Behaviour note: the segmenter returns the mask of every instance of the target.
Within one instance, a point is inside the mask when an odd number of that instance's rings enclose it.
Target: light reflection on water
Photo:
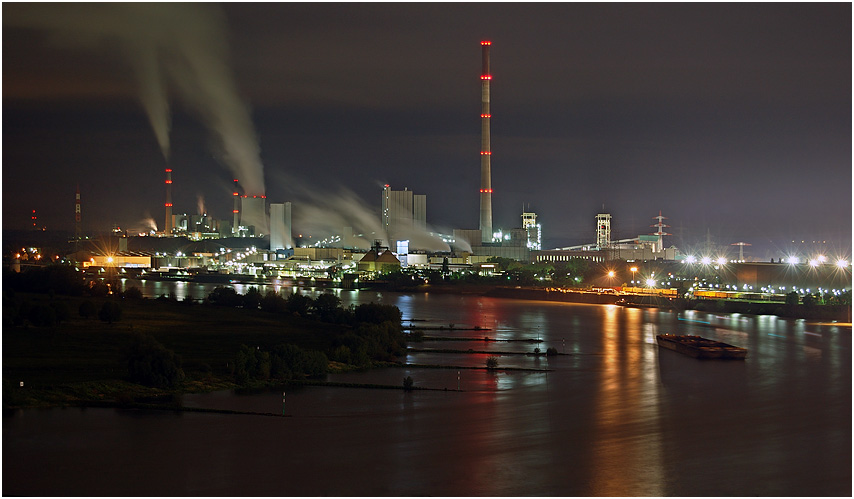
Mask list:
[[[741,316],[454,296],[338,291],[344,305],[373,301],[399,305],[405,318],[423,320],[426,325],[466,324],[493,328],[489,332],[446,330],[429,334],[469,338],[542,339],[541,351],[551,347],[570,355],[536,357],[509,353],[533,351],[534,343],[466,341],[424,342],[413,347],[487,350],[500,354],[498,371],[483,370],[487,354],[408,353],[406,361],[415,364],[454,364],[478,369],[392,368],[328,376],[331,381],[399,385],[410,375],[418,388],[437,388],[437,392],[308,387],[287,389],[287,419],[190,413],[172,414],[102,410],[28,411],[3,419],[4,454],[17,457],[4,460],[4,495],[127,495],[129,482],[140,495],[297,495],[584,496],[851,495],[851,329],[762,316]],[[747,347],[751,353],[744,362],[699,361],[657,347],[654,338],[659,333],[697,334]],[[281,389],[238,396],[227,392],[184,396],[186,406],[269,412],[281,411]],[[158,476],[158,480],[134,482],[139,473]],[[76,479],[100,470],[98,482]],[[183,291],[195,297],[201,288],[187,284]],[[518,367],[545,371],[512,371],[501,367]],[[150,287],[144,294],[173,288]],[[324,290],[299,290],[314,295]],[[42,479],[49,468],[52,480]]]

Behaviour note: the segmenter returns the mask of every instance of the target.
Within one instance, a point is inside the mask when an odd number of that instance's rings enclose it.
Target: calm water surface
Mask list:
[[[500,367],[522,367],[548,370],[537,372],[402,368],[328,376],[330,380],[400,385],[410,375],[418,386],[440,391],[375,390],[314,387],[287,389],[286,408],[289,418],[107,409],[20,410],[3,418],[3,495],[66,495],[503,496],[851,496],[851,477],[851,328],[764,316],[720,315],[446,295],[340,291],[343,304],[375,301],[399,306],[405,319],[427,326],[481,326],[490,331],[435,331],[435,335],[508,339],[542,339],[541,350],[552,347],[567,355],[540,359],[507,353],[532,351],[532,343],[486,343],[478,340],[417,343],[412,347],[488,350],[498,353]],[[656,347],[654,337],[660,333],[696,334],[749,348],[747,361],[700,361]],[[272,412],[282,411],[281,389],[246,395],[225,392],[184,396],[185,406]],[[409,353],[407,363],[484,366],[486,355]],[[182,284],[182,292],[201,299],[213,286]],[[146,297],[177,292],[145,288]]]

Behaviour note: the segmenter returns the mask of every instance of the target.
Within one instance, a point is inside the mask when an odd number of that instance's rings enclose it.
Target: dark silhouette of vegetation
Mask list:
[[[297,293],[291,293],[286,300],[287,310],[292,314],[304,317],[308,317],[309,310],[313,301],[310,297]]]
[[[51,301],[49,304],[55,313],[56,323],[61,323],[70,319],[71,315],[70,309],[66,303],[62,301]]]
[[[112,301],[105,301],[99,312],[99,317],[101,321],[111,324],[120,320],[122,313],[122,309],[120,305],[116,302]]]
[[[498,358],[494,356],[489,356],[486,360],[486,366],[488,370],[493,370],[497,368],[499,364],[498,362]]]
[[[409,391],[413,390],[414,385],[414,381],[412,377],[408,376],[403,379],[403,387],[405,391]]]
[[[283,344],[275,346],[271,351],[263,350],[259,347],[250,347],[242,344],[233,363],[233,373],[235,382],[242,385],[255,381],[300,379],[306,377],[320,376],[327,372],[328,360],[322,352],[304,350],[297,346],[290,344]]]
[[[258,308],[263,297],[257,287],[251,286],[243,296],[243,307],[249,309],[253,309],[253,310]]]
[[[166,348],[155,339],[149,335],[137,333],[134,336],[126,354],[129,378],[132,382],[158,388],[172,388],[178,385],[184,378],[184,374],[181,368],[181,358],[172,351]]]
[[[122,297],[129,299],[142,299],[143,297],[141,290],[137,287],[131,286],[123,292]]]
[[[799,302],[799,296],[797,292],[793,291],[787,294],[786,295],[786,299],[785,303],[788,305],[797,305]]]
[[[243,300],[242,296],[238,294],[234,288],[229,286],[217,286],[208,296],[207,301],[213,305],[231,307],[237,307],[243,305]]]
[[[557,349],[553,347],[549,347],[548,349],[547,347],[546,355],[549,356],[554,356],[558,355],[558,353]]]
[[[77,296],[81,295],[85,289],[83,277],[73,266],[61,264],[52,264],[42,267],[34,267],[21,272],[4,272],[4,286],[17,291],[37,293],[47,293],[51,291],[57,294]]]
[[[27,318],[32,325],[38,327],[48,327],[53,326],[56,322],[56,314],[54,310],[49,304],[37,303],[30,306],[27,314]]]
[[[78,308],[78,313],[82,318],[87,319],[93,317],[97,314],[97,308],[93,302],[89,300],[84,300]]]

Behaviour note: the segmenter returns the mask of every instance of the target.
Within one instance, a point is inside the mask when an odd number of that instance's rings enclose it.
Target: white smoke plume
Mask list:
[[[153,217],[152,218],[147,212],[142,219],[133,224],[129,231],[129,232],[133,234],[144,233],[148,233],[153,230],[153,231],[157,232],[157,225]]]
[[[200,215],[204,215],[207,213],[205,207],[205,203],[204,198],[202,194],[197,194],[197,206],[198,214]]]
[[[349,190],[342,189],[335,195],[324,195],[312,190],[307,189],[302,193],[307,199],[293,203],[293,227],[305,234],[311,234],[319,238],[334,234],[340,234],[344,227],[352,227],[354,234],[363,234],[362,238],[355,238],[354,243],[355,247],[366,249],[372,245],[375,239],[381,240],[384,246],[388,246],[387,236],[376,213],[372,212],[361,199]]]
[[[14,27],[44,30],[51,34],[57,46],[102,50],[118,50],[134,71],[139,87],[139,97],[145,109],[164,157],[168,159],[170,152],[169,134],[171,123],[168,89],[174,89],[186,105],[200,117],[214,137],[213,144],[226,165],[250,195],[264,195],[264,175],[258,142],[247,105],[239,98],[236,83],[228,61],[227,32],[223,13],[214,5],[195,3],[23,3],[3,6],[3,28]]]

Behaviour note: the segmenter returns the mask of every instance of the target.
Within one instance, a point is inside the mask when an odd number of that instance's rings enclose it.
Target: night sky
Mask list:
[[[852,4],[579,4],[449,3],[403,4],[20,4],[3,2],[3,228],[29,228],[31,209],[47,229],[74,229],[74,188],[81,186],[85,229],[144,228],[149,217],[163,227],[164,167],[172,167],[174,211],[231,217],[232,178],[238,174],[272,202],[293,201],[295,232],[332,230],[346,224],[365,231],[378,224],[382,184],[427,195],[427,224],[440,231],[478,227],[480,159],[480,40],[491,40],[492,173],[494,226],[520,227],[523,206],[539,215],[547,248],[595,242],[595,214],[612,213],[614,240],[649,233],[660,209],[670,227],[666,243],[690,251],[710,236],[715,244],[752,243],[745,253],[763,259],[789,251],[793,241],[827,241],[827,248],[850,255],[852,217]]]

